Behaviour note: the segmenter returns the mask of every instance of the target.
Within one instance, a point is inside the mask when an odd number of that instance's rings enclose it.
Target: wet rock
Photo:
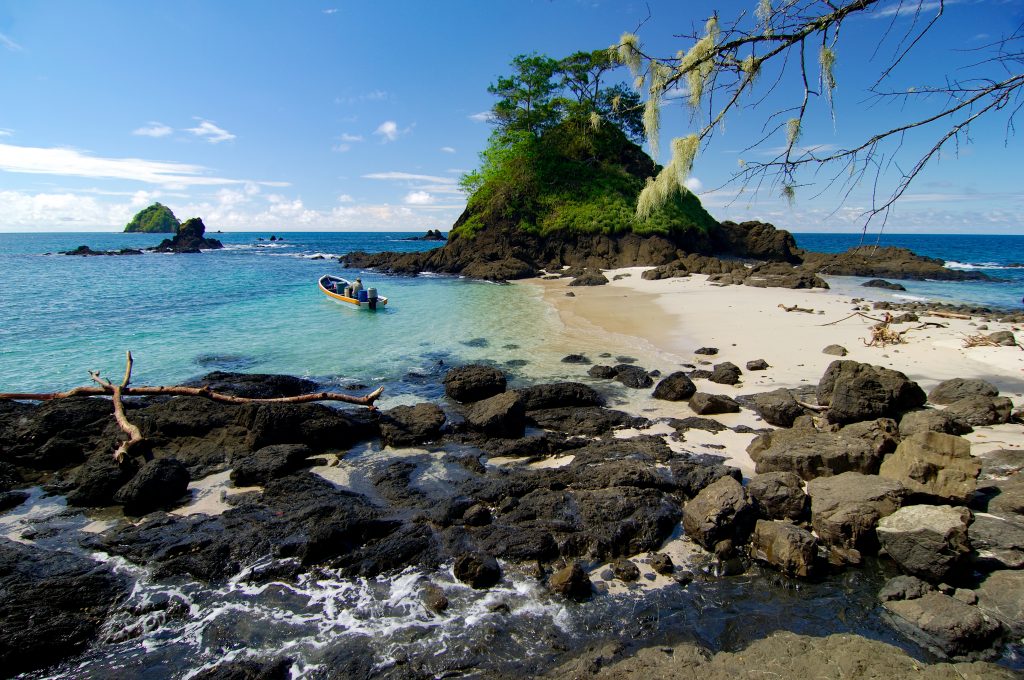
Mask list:
[[[985,615],[979,608],[970,606],[940,592],[929,592],[919,598],[906,600],[893,600],[883,603],[884,608],[896,617],[890,620],[900,629],[942,657],[964,657],[990,646],[1000,634],[1001,627],[998,622]]]
[[[595,407],[570,407],[568,408],[556,408],[530,411],[527,416],[540,427],[573,435],[596,436],[617,428],[630,427],[643,428],[649,423],[646,419],[633,416],[617,410]]]
[[[576,364],[586,365],[593,363],[590,359],[583,355],[579,354],[571,354],[562,358],[561,361],[563,363]]]
[[[758,436],[747,446],[747,451],[756,465],[756,472],[761,473],[779,471],[795,472],[805,480],[852,471],[864,474],[876,474],[885,453],[892,450],[894,444],[895,422],[881,419],[867,423],[857,424],[836,432],[822,432],[806,429],[776,430]]]
[[[901,437],[906,438],[921,432],[939,432],[954,435],[968,434],[973,429],[944,410],[930,409],[922,409],[904,414],[900,420],[899,429]]]
[[[0,492],[10,491],[20,485],[23,481],[15,466],[7,462],[0,461]]]
[[[804,414],[804,410],[797,402],[790,391],[782,388],[773,391],[753,395],[753,408],[767,423],[780,427],[792,427],[794,420]]]
[[[93,454],[70,478],[70,487],[65,493],[69,504],[82,507],[101,507],[115,504],[114,496],[120,488],[135,476],[139,469],[139,462],[133,458],[127,458],[119,465],[110,453],[105,451]]]
[[[465,524],[471,526],[484,526],[491,523],[492,517],[490,510],[487,506],[480,504],[474,504],[464,511],[462,518]]]
[[[52,470],[79,464],[94,450],[104,442],[104,435],[108,427],[114,427],[111,402],[105,398],[74,397],[47,401],[37,406],[7,402],[0,414],[0,445],[5,451],[5,460],[16,465],[39,470]]]
[[[97,633],[114,605],[129,594],[131,586],[127,580],[110,572],[105,566],[90,559],[68,553],[38,548],[0,538],[0,627],[0,667],[7,676],[55,664],[82,649]]]
[[[594,365],[588,371],[588,375],[595,378],[602,379],[613,379],[617,373],[614,367],[605,365]]]
[[[723,477],[702,490],[683,507],[683,528],[689,538],[712,552],[731,552],[731,547],[745,543],[756,519],[755,508],[741,484],[731,477]],[[720,550],[719,545],[730,542],[727,550]]]
[[[670,464],[671,473],[677,490],[688,498],[692,498],[705,488],[723,477],[730,477],[738,482],[742,482],[742,475],[739,469],[725,465],[712,465],[692,460],[673,460]]]
[[[718,348],[712,347],[701,347],[695,350],[694,349],[694,354],[701,355],[712,356],[718,354],[719,351]]]
[[[526,423],[524,401],[521,395],[515,392],[506,392],[472,404],[466,411],[466,421],[471,427],[492,436],[513,438],[522,436],[524,432]]]
[[[19,506],[27,500],[30,496],[29,492],[21,491],[0,491],[0,512]]]
[[[230,477],[235,486],[263,485],[271,480],[281,477],[302,468],[313,452],[304,444],[284,444],[265,447],[247,456],[240,456],[232,461],[233,466]]]
[[[699,415],[710,415],[728,413],[735,413],[740,411],[740,406],[735,400],[727,396],[701,392],[697,392],[689,399],[689,405],[692,410]]]
[[[1000,346],[1016,346],[1017,342],[1013,333],[1009,331],[998,331],[988,335],[987,339]]]
[[[501,571],[495,558],[485,553],[477,552],[461,555],[455,561],[453,570],[456,578],[476,589],[488,588],[494,585],[500,580]]]
[[[960,399],[947,406],[944,412],[952,419],[964,426],[981,426],[1005,423],[1009,421],[1013,406],[1011,400],[1006,397],[991,397],[983,395],[972,395]]]
[[[446,418],[441,408],[432,403],[422,403],[412,406],[399,406],[380,413],[380,427],[381,437],[385,444],[397,447],[418,445],[438,439]]]
[[[928,399],[931,403],[943,405],[951,404],[965,397],[979,395],[993,397],[998,396],[998,388],[986,381],[979,379],[971,379],[955,378],[941,382],[929,392]]]
[[[1018,520],[1024,518],[1024,475],[1015,475],[1006,480],[992,480],[979,487],[973,500],[981,510],[1007,517],[1019,516]]]
[[[234,424],[247,430],[245,444],[249,450],[256,450],[274,444],[305,444],[315,451],[321,451],[327,448],[344,449],[363,439],[375,435],[377,425],[366,419],[366,411],[352,412],[343,411],[318,404],[291,404],[287,403],[267,404],[251,403],[235,407],[229,412],[234,419]],[[174,456],[187,462],[177,451]],[[384,414],[395,413],[396,409]],[[210,408],[207,401],[206,410]]]
[[[548,586],[550,590],[563,596],[578,601],[589,599],[592,591],[592,584],[586,573],[578,563],[573,563],[553,573],[548,580]]]
[[[286,680],[290,678],[291,659],[286,657],[276,660],[263,662],[252,659],[220,663],[193,676],[194,680]]]
[[[684,372],[678,371],[672,373],[661,380],[655,388],[652,396],[657,399],[671,401],[687,401],[696,391],[696,386]]]
[[[910,436],[900,443],[895,452],[882,463],[879,472],[881,476],[899,481],[912,492],[947,501],[965,503],[975,491],[977,478],[981,468],[980,461],[970,455],[970,443],[963,438],[936,432],[924,432]]]
[[[763,359],[757,359],[746,362],[746,370],[751,371],[760,371],[768,369],[770,367],[768,363]]]
[[[741,370],[734,364],[730,362],[723,362],[714,365],[709,380],[719,384],[734,385],[741,381],[742,374]]]
[[[675,566],[669,555],[662,553],[653,553],[650,558],[650,564],[652,568],[656,573],[664,575],[672,574],[675,570]]]
[[[810,532],[787,523],[758,519],[751,537],[752,555],[757,559],[764,561],[788,576],[807,578],[815,571],[815,562],[817,555],[817,540]]]
[[[172,458],[159,458],[145,463],[131,479],[115,493],[114,501],[123,504],[125,513],[132,515],[143,515],[155,510],[170,506],[186,495],[190,478],[187,468],[179,461]]]
[[[833,477],[823,477],[812,480],[807,484],[807,492],[811,499],[812,525],[819,538],[828,545],[865,554],[873,554],[879,548],[875,528],[880,519],[892,514],[902,505],[907,493],[904,487],[897,481],[853,472],[847,472]]]
[[[960,568],[970,549],[967,530],[971,517],[969,509],[946,506],[914,505],[902,508],[879,521],[876,531],[881,545],[893,560],[906,571],[930,582],[939,583],[945,581]]]
[[[926,397],[922,389],[902,373],[887,368],[846,360],[838,360],[832,362],[819,382],[817,393],[818,404],[829,406],[828,419],[836,423],[848,423],[884,417],[896,417],[905,412],[921,406],[925,403]]]
[[[428,583],[422,589],[420,595],[421,600],[426,608],[436,613],[441,613],[448,609],[449,605],[449,601],[443,590],[439,587],[433,584]]]
[[[621,364],[614,367],[616,371],[615,380],[632,389],[644,389],[653,385],[653,380],[646,370],[641,367],[627,364]]]
[[[478,401],[504,392],[506,388],[506,375],[498,369],[490,366],[475,364],[452,369],[444,377],[445,394],[456,401],[464,403]]]
[[[881,602],[916,599],[936,590],[934,586],[912,575],[901,575],[892,578],[887,581],[879,592],[878,597]]]
[[[822,353],[830,355],[843,357],[847,356],[848,352],[846,348],[840,345],[836,344],[831,344],[822,349]]]
[[[264,399],[296,396],[316,392],[319,385],[313,381],[289,375],[269,374],[251,374],[219,371],[215,371],[187,384],[194,386],[206,386],[212,391],[239,397]]]
[[[756,502],[759,514],[766,519],[789,520],[801,520],[805,515],[809,505],[809,498],[804,492],[801,478],[793,472],[769,472],[753,477],[747,486],[747,492]]]
[[[612,571],[615,577],[624,582],[633,582],[638,580],[640,576],[640,570],[631,560],[624,558],[620,558],[612,563]]]
[[[988,569],[1024,569],[1024,524],[993,515],[977,514],[968,529],[968,537],[971,548],[975,551],[974,559],[975,565]]]
[[[1024,570],[1000,570],[989,574],[980,584],[976,590],[978,598],[978,608],[986,614],[999,621],[1016,637],[1024,636]]]
[[[543,409],[579,406],[602,406],[605,402],[604,397],[590,386],[574,382],[558,382],[531,386],[517,391],[523,398],[525,410],[530,411]]]
[[[694,429],[712,433],[717,433],[730,429],[725,425],[715,419],[695,416],[678,419],[671,419],[667,422],[679,435],[683,435],[687,430]]]
[[[872,279],[861,284],[864,287],[871,287],[897,291],[904,291],[906,290],[904,286],[900,284],[887,281],[883,279]]]

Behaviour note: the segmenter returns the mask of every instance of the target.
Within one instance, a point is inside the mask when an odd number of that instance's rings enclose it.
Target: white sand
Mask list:
[[[910,330],[903,344],[884,347],[866,347],[874,321],[856,317],[840,321],[855,311],[851,296],[828,291],[710,285],[704,275],[655,281],[642,280],[644,267],[606,271],[610,284],[596,287],[568,287],[569,279],[530,281],[543,289],[545,299],[556,308],[564,327],[562,337],[552,340],[569,351],[582,351],[597,363],[615,363],[614,359],[601,359],[592,353],[602,347],[609,352],[622,351],[640,359],[640,365],[667,374],[688,364],[732,362],[743,370],[743,383],[735,387],[697,380],[698,390],[732,396],[816,384],[829,364],[838,357],[821,353],[826,345],[839,344],[849,350],[846,358],[900,370],[927,391],[948,378],[982,378],[994,384],[1019,407],[1024,401],[1024,351],[1015,347],[964,347],[964,337],[980,332],[970,321],[923,316],[921,320],[942,323],[947,327]],[[752,436],[728,432],[712,434],[690,429],[685,436],[685,450],[723,455],[750,476],[754,468],[744,450]],[[650,390],[635,390],[620,408],[652,418],[693,416],[687,405],[650,399]],[[1024,445],[1024,434],[1019,424],[981,429],[969,436],[977,452]],[[764,427],[749,410],[715,418],[731,427],[741,424]],[[765,359],[771,368],[758,372],[745,370],[747,360]],[[1008,324],[988,322],[987,334],[999,330],[1020,330]],[[719,354],[709,357],[692,353],[702,346],[718,347]],[[813,309],[815,313],[785,312],[780,305]],[[725,445],[724,449],[701,448],[708,444]],[[879,317],[883,312],[867,311],[868,316]],[[899,331],[918,324],[893,326]]]

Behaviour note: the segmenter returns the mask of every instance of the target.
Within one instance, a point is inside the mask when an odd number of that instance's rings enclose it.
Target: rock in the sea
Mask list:
[[[879,520],[893,513],[902,505],[907,493],[899,482],[872,475],[865,475],[854,472],[848,472],[832,477],[820,477],[807,483],[807,492],[811,499],[812,524],[816,533],[823,542],[829,545],[866,554],[872,554],[878,550],[878,544],[875,529]]]
[[[882,603],[897,600],[917,599],[930,592],[934,592],[937,588],[913,575],[899,575],[888,580],[879,592],[878,597]]]
[[[100,507],[114,504],[114,494],[138,473],[139,463],[133,458],[127,458],[119,465],[108,452],[104,451],[92,455],[74,472],[72,480],[73,488],[66,492],[68,504],[84,507]]]
[[[725,395],[720,395],[701,392],[696,392],[690,399],[688,403],[691,409],[696,413],[700,415],[711,415],[727,413],[735,413],[740,411],[740,406],[735,400]]]
[[[621,364],[614,367],[616,374],[614,379],[621,383],[627,387],[635,389],[642,389],[650,387],[653,383],[653,379],[646,370],[638,366],[626,364]]]
[[[876,531],[880,544],[894,561],[907,572],[933,583],[943,582],[960,568],[970,550],[968,538],[968,525],[971,519],[971,511],[961,507],[919,505],[905,506],[879,521]]]
[[[734,385],[741,381],[742,371],[734,364],[730,362],[723,362],[713,366],[712,372],[708,379],[713,382],[720,384]]]
[[[887,418],[850,425],[836,433],[808,429],[776,430],[759,435],[747,446],[747,451],[756,465],[756,472],[790,471],[798,474],[805,480],[852,471],[867,474],[876,474],[883,457],[895,447],[896,424]]]
[[[187,384],[202,387],[207,387],[212,391],[239,397],[264,399],[296,396],[317,391],[317,382],[293,376],[277,374],[253,374],[219,371],[215,371]]]
[[[653,394],[653,398],[670,401],[685,401],[692,397],[696,391],[696,386],[684,372],[678,371],[672,373],[661,380],[655,388]]]
[[[872,279],[861,284],[864,287],[870,287],[879,288],[897,291],[904,291],[906,290],[904,286],[900,284],[887,281],[883,279]]]
[[[934,404],[947,405],[968,396],[978,395],[994,397],[998,396],[999,390],[989,382],[979,379],[971,379],[955,378],[940,382],[937,386],[930,391],[927,399]]]
[[[592,584],[587,574],[578,563],[574,562],[550,575],[548,582],[549,589],[565,597],[579,601],[588,599],[592,592]]]
[[[512,438],[521,437],[524,432],[526,421],[526,414],[523,397],[518,392],[505,392],[472,404],[466,411],[466,421],[473,428],[492,436]]]
[[[883,603],[884,608],[896,617],[890,620],[900,629],[942,657],[966,657],[988,648],[996,639],[1002,630],[1000,624],[986,615],[977,607],[971,606],[940,592],[929,592],[919,598],[902,600],[891,600]]]
[[[429,583],[422,588],[420,595],[421,600],[426,608],[436,613],[440,613],[448,609],[449,605],[449,601],[443,590],[439,586]]]
[[[656,573],[664,575],[671,574],[675,571],[675,566],[670,556],[664,553],[653,553],[650,558],[650,564],[652,568]]]
[[[385,444],[392,446],[411,446],[425,443],[438,439],[446,418],[442,409],[435,404],[421,403],[413,406],[400,406],[380,413],[380,425],[381,437]]]
[[[506,375],[500,370],[488,365],[474,364],[451,369],[446,375],[444,379],[445,392],[450,398],[463,403],[478,401],[504,392],[506,388]]]
[[[151,249],[153,252],[170,253],[198,253],[202,250],[220,249],[224,246],[219,240],[205,237],[205,226],[201,219],[197,217],[187,220],[179,226],[177,232],[173,238],[164,240],[157,246]]]
[[[517,391],[523,396],[525,410],[530,411],[552,408],[560,408],[578,406],[602,406],[605,402],[604,397],[592,387],[577,382],[559,382],[534,385]]]
[[[815,561],[817,557],[817,540],[810,532],[788,523],[759,519],[756,523],[751,539],[752,554],[755,558],[766,562],[786,575],[804,578],[810,577],[815,570]]]
[[[819,404],[829,406],[828,418],[831,422],[842,423],[862,421],[882,417],[896,417],[905,412],[921,406],[926,402],[926,395],[920,387],[903,373],[883,367],[847,360],[837,360],[832,362],[819,382],[817,390],[817,400]]]
[[[494,585],[500,580],[501,572],[499,565],[493,556],[480,552],[474,552],[461,555],[455,561],[453,569],[456,578],[476,589],[488,588]]]
[[[590,359],[583,355],[579,354],[571,354],[562,358],[562,363],[579,364],[591,364],[592,362]]]
[[[945,414],[962,426],[979,426],[1008,423],[1014,405],[1008,397],[992,397],[984,395],[972,395],[961,398],[946,407]]]
[[[186,494],[190,476],[186,467],[179,461],[173,458],[157,458],[144,464],[132,479],[119,489],[114,496],[114,501],[123,504],[125,513],[132,515],[143,515],[154,510],[170,506]]]
[[[617,372],[613,366],[603,365],[596,365],[588,369],[588,375],[595,378],[604,379],[611,379],[615,377]]]
[[[272,480],[283,476],[301,468],[312,454],[311,450],[303,444],[282,444],[265,447],[245,456],[239,456],[232,461],[233,466],[230,477],[235,486],[263,485]]]
[[[975,491],[977,478],[981,468],[980,461],[970,455],[970,442],[961,437],[935,432],[922,432],[911,436],[901,442],[893,455],[886,458],[878,470],[881,476],[899,481],[912,492],[948,501],[966,503]]]
[[[793,521],[803,519],[809,505],[809,497],[804,493],[802,479],[793,472],[769,472],[763,474],[759,474],[752,478],[747,486],[748,493],[756,502],[759,513],[763,518]]]
[[[694,349],[694,354],[700,355],[711,356],[718,354],[719,350],[715,347],[701,347],[695,350]]]
[[[264,662],[254,659],[246,659],[219,663],[190,677],[194,680],[289,680],[292,663],[292,659],[285,657]]]
[[[839,356],[841,357],[845,356],[849,353],[846,348],[840,345],[836,344],[831,344],[822,349],[822,353],[835,356]]]
[[[804,414],[804,410],[797,402],[790,391],[784,388],[780,388],[766,393],[760,393],[753,395],[753,406],[755,411],[767,422],[778,427],[792,427],[794,420]]]
[[[722,557],[728,557],[735,546],[745,543],[756,519],[755,508],[743,486],[731,477],[722,477],[702,490],[683,507],[683,527],[686,534],[690,539]]]
[[[130,592],[131,586],[127,580],[112,573],[107,566],[82,556],[31,546],[0,538],[0,668],[4,677],[56,664],[70,655],[79,651],[97,634],[111,609]]]

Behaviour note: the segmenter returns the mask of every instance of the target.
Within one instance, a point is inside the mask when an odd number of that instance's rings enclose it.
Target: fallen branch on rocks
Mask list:
[[[990,337],[982,333],[964,336],[964,348],[981,347],[993,347],[1010,346],[1008,345],[1003,345]],[[1024,346],[1020,343],[1016,343],[1015,346],[1023,350],[1024,350]]]
[[[236,404],[255,403],[305,403],[319,401],[335,401],[364,406],[371,410],[375,410],[374,402],[380,397],[384,388],[380,387],[367,395],[360,397],[330,392],[317,392],[288,397],[266,398],[253,398],[241,397],[215,392],[206,387],[170,386],[129,386],[133,364],[133,359],[130,350],[127,354],[125,375],[121,383],[116,385],[101,377],[99,371],[89,371],[90,377],[99,386],[81,386],[62,392],[36,393],[0,393],[0,399],[43,401],[81,396],[111,396],[114,410],[114,416],[120,428],[129,436],[128,440],[120,443],[113,456],[120,463],[128,453],[144,441],[140,430],[126,418],[123,403],[123,396],[198,396],[222,403]]]

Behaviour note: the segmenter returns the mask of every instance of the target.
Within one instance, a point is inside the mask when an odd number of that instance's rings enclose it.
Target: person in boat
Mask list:
[[[351,288],[351,294],[353,298],[358,298],[359,291],[363,290],[363,286],[360,278],[356,278]]]

